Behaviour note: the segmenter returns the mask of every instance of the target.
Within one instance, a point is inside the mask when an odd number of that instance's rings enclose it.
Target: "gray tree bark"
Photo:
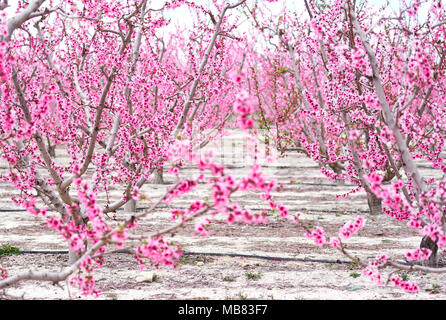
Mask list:
[[[154,170],[153,174],[153,178],[151,179],[149,183],[154,184],[163,184],[164,182],[163,173],[163,169],[162,167]]]
[[[367,199],[369,210],[371,215],[377,215],[382,213],[382,202],[375,194],[367,192]]]

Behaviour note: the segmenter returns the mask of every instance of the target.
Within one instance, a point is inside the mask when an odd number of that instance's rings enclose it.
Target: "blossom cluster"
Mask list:
[[[182,250],[180,250],[178,245],[173,245],[167,242],[161,237],[157,237],[153,238],[149,238],[141,245],[136,248],[135,259],[139,262],[141,271],[146,267],[146,262],[142,259],[146,258],[150,259],[152,265],[157,266],[171,266],[176,267],[178,258],[182,255]]]
[[[406,291],[411,293],[415,293],[419,291],[419,287],[415,282],[406,280],[403,280],[403,278],[399,276],[395,276],[391,278],[391,280],[397,288],[398,287],[399,287]]]
[[[365,224],[365,218],[361,216],[358,216],[354,222],[350,221],[349,221],[342,226],[339,230],[339,237],[343,239],[347,239],[351,237],[354,234],[363,228]]]
[[[410,251],[406,252],[405,255],[405,256],[408,261],[427,260],[430,256],[432,252],[430,249],[426,248],[417,248],[417,249]]]
[[[4,267],[0,265],[0,278],[5,279],[8,277],[8,270],[4,268]]]
[[[318,246],[323,246],[327,244],[328,242],[324,231],[322,227],[318,227],[311,231],[306,231],[305,236],[305,237],[309,239],[313,239]]]
[[[96,282],[93,276],[93,271],[102,265],[96,260],[87,255],[81,262],[79,269],[75,275],[70,279],[70,285],[76,286],[82,290],[82,294],[86,296],[92,295],[96,297],[102,292],[96,288]],[[104,252],[104,248],[98,251],[100,252]]]
[[[237,95],[236,100],[233,107],[234,112],[238,115],[236,123],[243,130],[248,130],[254,127],[254,120],[250,116],[254,111],[252,99],[247,92],[242,92]]]

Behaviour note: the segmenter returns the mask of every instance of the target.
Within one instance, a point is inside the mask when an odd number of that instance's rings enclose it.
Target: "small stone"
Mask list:
[[[204,264],[204,262],[200,261],[201,262],[197,262],[197,266],[203,266]]]
[[[146,282],[153,282],[155,277],[155,273],[150,271],[146,271],[148,272],[142,272],[136,277],[136,281],[139,283]]]

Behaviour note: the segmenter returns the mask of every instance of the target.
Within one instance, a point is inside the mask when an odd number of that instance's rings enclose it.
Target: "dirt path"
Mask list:
[[[358,268],[351,264],[334,262],[347,259],[330,248],[320,249],[303,236],[303,230],[275,216],[270,216],[268,224],[255,226],[240,224],[227,226],[222,219],[212,225],[210,238],[199,238],[190,236],[193,224],[178,232],[172,240],[183,244],[186,252],[206,253],[210,255],[189,255],[183,256],[177,269],[152,268],[140,273],[137,263],[131,255],[122,253],[108,256],[106,263],[95,275],[97,286],[102,292],[98,299],[446,299],[445,275],[413,273],[406,276],[420,285],[420,292],[416,294],[407,294],[392,286],[379,287],[363,276]],[[335,200],[335,196],[350,191],[353,186],[337,185],[325,178],[313,162],[296,153],[264,167],[266,174],[284,184],[284,190],[275,198],[286,205],[292,212],[301,211],[303,220],[315,226],[322,225],[329,235],[335,235],[340,226],[360,214],[367,217],[366,227],[356,236],[346,242],[350,251],[362,258],[371,258],[383,251],[403,262],[404,250],[416,248],[421,238],[403,222],[394,221],[385,216],[368,216],[365,194],[357,193],[346,199]],[[65,244],[57,235],[46,228],[44,222],[23,211],[17,211],[9,199],[15,191],[5,184],[0,184],[0,245],[6,243],[24,250],[66,250]],[[83,297],[72,287],[68,293],[66,284],[37,283],[32,281],[22,283],[6,291],[9,296],[27,299],[92,299]],[[0,262],[12,275],[31,268],[55,271],[66,263],[66,254],[20,254],[0,257]],[[157,230],[171,224],[169,207],[185,207],[192,200],[205,194],[204,186],[200,186],[193,194],[177,200],[168,207],[161,207],[154,213],[140,221],[142,231]],[[221,158],[236,178],[247,174],[246,159],[243,155],[243,140],[238,135],[226,141]],[[137,204],[141,211],[155,201],[166,189],[167,185],[146,185],[143,190],[150,198]],[[245,194],[235,194],[233,200],[254,210],[266,208],[255,193]],[[260,256],[265,258],[251,258],[220,256],[214,254],[239,254]],[[428,177],[437,174],[422,162],[422,173]],[[274,261],[271,257],[295,259],[298,261]],[[197,173],[193,168],[185,168],[185,175]],[[173,177],[166,175],[167,183],[173,183]],[[323,262],[302,262],[306,260],[330,260]],[[118,188],[110,196],[119,197]],[[126,215],[120,211],[116,217],[121,218]],[[57,159],[62,162],[66,160],[62,156]]]

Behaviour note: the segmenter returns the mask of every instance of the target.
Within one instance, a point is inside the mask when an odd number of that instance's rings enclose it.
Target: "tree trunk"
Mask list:
[[[369,193],[367,191],[367,200],[369,208],[370,214],[373,215],[377,215],[382,213],[382,202],[375,194]]]
[[[48,148],[48,152],[52,158],[55,158],[56,157],[55,146],[49,146]]]
[[[51,140],[47,137],[47,141],[48,147],[47,147],[49,155],[53,158],[57,157],[56,156],[56,147],[55,143],[54,145],[51,144]]]
[[[164,183],[163,176],[163,168],[158,168],[154,170],[152,181],[151,179],[149,183],[154,184],[162,184]],[[124,212],[136,212],[136,200],[132,199],[130,199],[124,206]]]
[[[342,170],[343,171],[337,163],[333,163],[329,164],[329,166],[333,171],[334,173],[338,174],[342,174]],[[345,184],[345,180],[343,179],[337,179],[333,182],[338,185],[343,185]]]
[[[164,183],[163,174],[163,169],[162,167],[154,170],[153,174],[153,178],[151,179],[149,183],[154,184],[162,184]]]
[[[85,246],[84,250],[80,252],[78,250],[77,252],[72,250],[70,245],[68,251],[68,265],[71,265],[77,261],[79,257],[83,255],[83,253],[87,250],[88,242],[89,241],[84,241]],[[88,217],[85,212],[86,211],[80,211],[79,213],[81,217],[77,219],[73,219],[73,217],[68,218],[71,220],[72,218],[77,226],[83,225],[87,225],[88,223]]]
[[[132,199],[131,199],[125,203],[124,208],[124,212],[136,212],[136,200]]]
[[[428,260],[423,260],[423,265],[431,267],[436,267],[438,264],[438,259],[439,257],[437,256],[438,246],[429,236],[424,236],[421,241],[420,246],[421,249],[426,248],[430,249],[432,253],[431,254]]]
[[[74,251],[69,248],[68,259],[68,265],[72,265],[73,263],[77,261],[78,257],[78,253]]]

